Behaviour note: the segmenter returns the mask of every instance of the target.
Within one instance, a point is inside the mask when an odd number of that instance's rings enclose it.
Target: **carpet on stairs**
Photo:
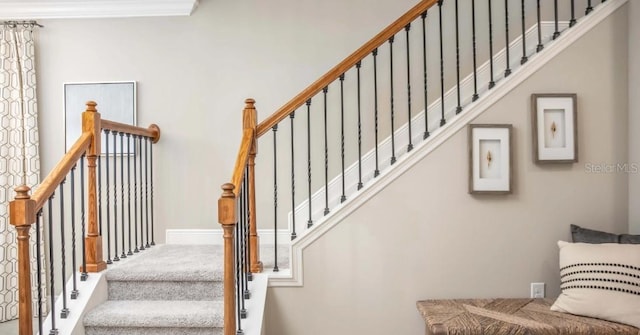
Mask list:
[[[84,319],[85,333],[89,335],[120,334],[144,335],[149,334],[180,334],[189,335],[222,334],[222,281],[223,275],[222,257],[223,251],[221,246],[203,245],[158,245],[120,261],[105,273],[108,286],[108,300],[89,312]]]

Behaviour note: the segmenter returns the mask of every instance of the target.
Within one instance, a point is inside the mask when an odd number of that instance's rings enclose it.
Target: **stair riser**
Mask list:
[[[222,294],[223,290],[221,282],[205,281],[186,282],[166,281],[145,281],[141,282],[127,281],[108,281],[108,300],[194,300],[201,301],[222,299]]]
[[[144,327],[85,327],[85,334],[88,335],[222,335],[223,331],[222,328],[166,328]]]

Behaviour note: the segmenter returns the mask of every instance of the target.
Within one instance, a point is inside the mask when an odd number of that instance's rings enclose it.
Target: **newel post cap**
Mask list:
[[[30,199],[30,197],[29,193],[31,190],[31,188],[26,185],[22,185],[15,188],[16,195],[15,199],[18,200],[25,200]]]
[[[246,105],[245,108],[250,109],[254,109],[255,107],[255,100],[252,98],[248,98],[244,100]]]
[[[97,107],[97,103],[94,101],[87,101],[86,104],[87,108],[86,109],[87,112],[97,112],[96,105]]]

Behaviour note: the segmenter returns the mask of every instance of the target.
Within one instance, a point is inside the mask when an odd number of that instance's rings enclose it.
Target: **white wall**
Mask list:
[[[590,164],[613,164],[627,161],[627,6],[620,9],[492,107],[473,123],[508,123],[514,126],[514,194],[506,196],[471,196],[467,194],[468,166],[466,129],[457,134],[304,251],[304,288],[270,288],[267,300],[267,330],[269,334],[285,335],[294,334],[420,334],[424,332],[424,324],[415,307],[416,300],[435,298],[528,297],[530,282],[547,282],[547,295],[553,297],[559,293],[557,239],[570,239],[569,228],[570,223],[620,233],[627,231],[628,179],[626,173],[589,173]],[[543,166],[532,163],[530,94],[553,92],[578,93],[578,136],[580,161],[576,164]]]
[[[629,69],[628,73],[629,107],[629,162],[640,165],[640,58],[640,3],[637,1],[630,1],[628,13],[628,44],[629,52],[628,63]],[[630,233],[640,234],[640,172],[629,174],[629,229]]]

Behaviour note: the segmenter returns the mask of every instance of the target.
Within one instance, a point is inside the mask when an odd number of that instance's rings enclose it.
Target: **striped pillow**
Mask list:
[[[551,310],[607,320],[625,324],[640,328],[640,245],[634,244],[618,244],[608,243],[602,244],[570,243],[559,240],[558,245],[560,249],[560,266],[561,288],[562,292],[553,305]]]

